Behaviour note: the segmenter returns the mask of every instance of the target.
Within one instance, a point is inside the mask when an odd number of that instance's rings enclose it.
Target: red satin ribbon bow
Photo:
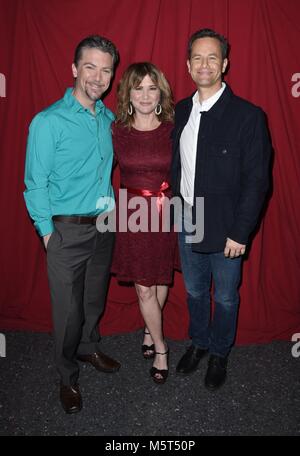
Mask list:
[[[142,196],[156,196],[157,198],[156,203],[158,211],[160,214],[162,208],[165,196],[164,191],[170,188],[170,184],[168,182],[164,181],[163,181],[158,191],[153,191],[146,189],[135,189],[126,187],[128,192],[134,194]]]

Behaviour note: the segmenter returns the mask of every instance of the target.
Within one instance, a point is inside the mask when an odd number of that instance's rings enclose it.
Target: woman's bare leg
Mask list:
[[[162,310],[159,302],[157,296],[157,290],[155,285],[150,287],[146,287],[139,284],[135,284],[136,290],[138,296],[140,308],[143,317],[145,322],[145,327],[149,330],[152,339],[155,346],[155,351],[160,353],[164,353],[166,351],[166,347],[163,336],[162,327]],[[167,369],[167,356],[156,355],[154,361],[153,366],[159,369]]]
[[[167,285],[157,285],[156,288],[156,294],[161,310],[162,310],[165,304],[167,298],[168,292],[169,289]],[[143,344],[150,346],[154,343],[150,334],[144,336],[144,340]],[[150,332],[146,325],[145,328],[145,332],[148,333]]]

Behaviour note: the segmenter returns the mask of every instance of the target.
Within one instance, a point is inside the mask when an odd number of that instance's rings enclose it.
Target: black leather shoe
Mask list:
[[[223,358],[215,355],[211,355],[209,359],[207,372],[205,378],[205,385],[207,389],[213,390],[217,389],[223,385],[226,379],[227,358]]]
[[[121,364],[117,361],[109,357],[103,353],[99,351],[95,353],[87,355],[77,355],[77,359],[83,362],[87,362],[93,365],[93,367],[99,371],[107,373],[112,373],[117,372],[120,368]]]
[[[61,384],[60,389],[60,399],[62,406],[64,410],[67,414],[71,414],[79,412],[82,408],[82,400],[81,395],[78,384],[73,386],[71,385],[65,385]]]
[[[195,371],[197,368],[200,361],[208,352],[208,350],[198,348],[193,345],[191,345],[187,350],[180,360],[176,368],[176,372],[182,374],[189,374]]]

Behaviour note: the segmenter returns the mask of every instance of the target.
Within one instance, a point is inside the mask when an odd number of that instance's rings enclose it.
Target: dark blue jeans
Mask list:
[[[179,245],[182,269],[187,295],[190,318],[189,332],[193,345],[203,349],[208,349],[211,354],[226,357],[229,353],[235,338],[239,300],[238,286],[239,286],[241,271],[241,257],[231,259],[225,257],[223,252],[213,253],[200,253],[192,251],[193,243],[186,243],[186,234],[190,234],[185,228],[183,222],[183,228],[179,235]],[[213,315],[211,319],[211,306],[210,291],[212,278],[214,285],[214,296],[215,306]]]

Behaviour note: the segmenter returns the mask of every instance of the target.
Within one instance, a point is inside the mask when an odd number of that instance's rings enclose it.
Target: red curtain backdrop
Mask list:
[[[0,0],[0,196],[1,223],[0,228],[1,271],[0,304],[0,330],[14,329],[40,331],[51,331],[51,310],[47,278],[45,252],[27,214],[23,198],[25,149],[29,123],[36,113],[63,96],[65,88],[72,85],[71,65],[75,46],[86,35],[97,33],[106,36],[115,42],[122,58],[110,93],[104,101],[114,111],[116,86],[124,69],[133,61],[150,60],[164,71],[172,87],[176,101],[189,95],[194,89],[186,68],[186,47],[188,38],[195,30],[206,27],[213,28],[227,36],[231,44],[230,69],[226,79],[235,93],[261,106],[267,114],[274,148],[273,188],[267,211],[252,243],[250,255],[244,263],[237,339],[237,343],[258,343],[281,339],[290,339],[292,334],[300,331],[300,233],[299,160],[300,150],[300,54],[299,50],[300,28],[300,0],[177,0],[12,0]],[[106,310],[101,323],[102,335],[133,331],[142,326],[134,289],[130,287],[122,287],[112,278],[110,286]],[[188,317],[182,276],[178,271],[165,309],[164,326],[167,337],[178,339],[187,338]],[[113,181],[118,183],[118,172]]]

